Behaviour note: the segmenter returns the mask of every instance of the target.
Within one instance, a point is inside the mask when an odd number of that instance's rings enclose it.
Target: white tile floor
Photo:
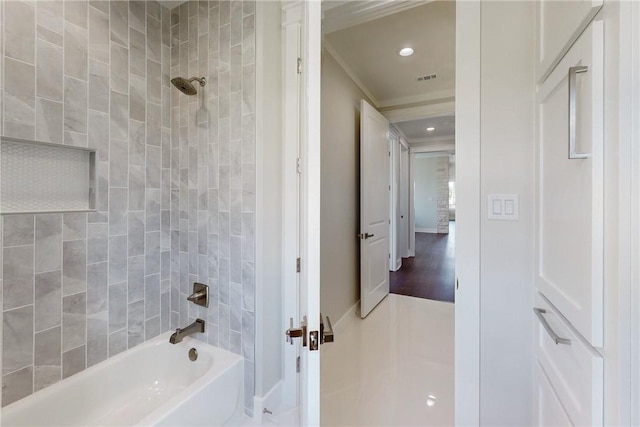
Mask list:
[[[326,426],[448,426],[454,424],[454,304],[391,294],[365,319],[353,317],[341,325],[336,325],[336,342],[321,346],[321,425]],[[298,408],[279,407],[273,409],[273,415],[264,415],[261,426],[298,426],[299,415]],[[243,426],[257,426],[253,420],[247,419]]]
[[[321,424],[325,426],[445,426],[454,424],[454,304],[390,294],[365,320],[354,318],[341,326],[334,343],[323,345],[321,356]]]

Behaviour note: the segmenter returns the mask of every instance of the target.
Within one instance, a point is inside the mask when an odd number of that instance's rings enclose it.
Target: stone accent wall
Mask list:
[[[437,160],[437,173],[436,177],[437,181],[437,233],[449,233],[449,188],[448,184],[449,180],[449,161],[448,157],[439,157]]]

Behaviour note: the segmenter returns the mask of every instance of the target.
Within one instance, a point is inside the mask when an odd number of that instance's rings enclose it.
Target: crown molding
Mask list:
[[[378,110],[379,106],[378,101],[371,92],[362,82],[357,76],[353,70],[341,56],[329,41],[325,39],[323,44],[323,48],[331,55],[338,64],[358,87],[367,97],[373,104]]]
[[[415,138],[407,139],[407,141],[410,145],[425,144],[435,144],[444,142],[451,143],[455,143],[455,135],[442,135],[444,136],[435,137]]]
[[[433,1],[434,0],[378,0],[374,1],[323,1],[323,33],[330,33],[367,22],[414,8]]]
[[[455,143],[443,143],[439,144],[422,144],[410,145],[410,153],[421,153],[444,152],[450,152],[455,153]]]
[[[422,94],[388,99],[379,101],[380,108],[400,107],[415,104],[433,103],[435,101],[448,101],[455,100],[455,89],[448,90],[444,90],[426,93]]]
[[[446,101],[448,102],[437,103],[405,108],[400,108],[391,110],[381,111],[382,114],[392,123],[396,123],[440,116],[455,114],[455,101]]]

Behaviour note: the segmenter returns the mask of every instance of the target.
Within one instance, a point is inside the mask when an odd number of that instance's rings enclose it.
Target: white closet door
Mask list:
[[[594,347],[603,346],[603,94],[603,23],[595,20],[580,37],[555,69],[538,89],[539,114],[537,251],[537,288]]]

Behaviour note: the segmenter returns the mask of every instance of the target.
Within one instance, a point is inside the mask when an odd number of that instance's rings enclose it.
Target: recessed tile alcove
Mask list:
[[[252,412],[254,344],[255,112],[255,42],[253,1],[189,1],[171,10],[156,1],[0,1],[0,98],[2,110],[1,136],[90,148],[96,151],[95,212],[6,215],[2,217],[2,344],[2,405],[8,404],[92,366],[161,333],[201,318],[207,321],[207,333],[198,338],[245,356],[245,409]],[[184,95],[170,85],[170,77],[206,77],[207,85],[194,96]],[[213,295],[208,309],[190,304],[186,299],[193,281],[208,283]]]

